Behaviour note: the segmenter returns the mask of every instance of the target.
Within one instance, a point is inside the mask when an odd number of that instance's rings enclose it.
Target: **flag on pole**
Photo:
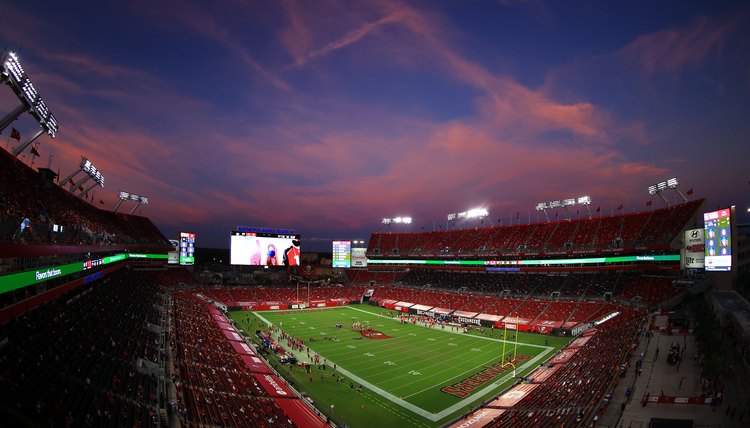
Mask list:
[[[620,204],[617,209],[618,210],[622,210],[623,208],[623,204]]]
[[[36,148],[37,147],[32,146],[31,149],[31,154],[35,156],[39,157],[40,155]]]
[[[16,128],[12,128],[11,135],[10,133],[10,138],[16,139],[19,143],[21,137],[20,133]]]
[[[687,192],[686,191],[687,195],[692,195],[693,193],[693,188],[690,188]]]
[[[652,205],[652,201],[650,200],[648,201],[646,201],[646,206],[650,206]]]
[[[597,207],[596,211],[598,214],[601,210],[601,207]]]

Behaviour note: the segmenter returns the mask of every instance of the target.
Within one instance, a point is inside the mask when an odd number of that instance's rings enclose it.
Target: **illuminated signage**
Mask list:
[[[179,263],[182,265],[194,265],[195,240],[195,233],[181,232],[180,234]]]
[[[732,260],[731,243],[732,245],[731,230],[731,220],[730,209],[724,209],[715,211],[704,213],[704,245],[705,267],[706,271],[731,271]]]
[[[351,241],[333,241],[332,246],[332,268],[351,268]]]

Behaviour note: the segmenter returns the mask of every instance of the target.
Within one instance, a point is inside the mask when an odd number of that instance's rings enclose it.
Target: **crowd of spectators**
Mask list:
[[[71,183],[56,183],[28,166],[4,150],[0,150],[0,241],[13,242],[56,244],[85,244],[106,245],[111,244],[168,246],[169,242],[149,219],[141,216],[118,213],[98,208],[101,204],[101,197],[92,196],[93,200],[88,200],[75,195],[66,189]]]
[[[170,317],[174,322],[170,345],[173,351],[175,371],[173,381],[177,388],[178,404],[183,424],[189,426],[242,426],[265,427],[293,427],[294,425],[281,408],[261,387],[222,333],[220,328],[207,310],[207,304],[189,291],[177,291],[173,296]]]
[[[672,286],[676,276],[667,272],[652,275],[644,273],[608,271],[564,274],[552,273],[523,274],[445,271],[426,269],[412,269],[401,276],[400,283],[414,287],[490,294],[522,299],[526,298],[567,299],[579,300],[584,299],[604,299],[610,296],[630,300],[636,300],[649,305],[657,305],[681,293],[684,289]]]
[[[82,286],[2,326],[2,337],[5,342],[0,359],[0,407],[5,415],[2,422],[8,426],[154,426],[164,404],[164,391],[155,372],[147,373],[137,368],[145,361],[159,366],[164,360],[164,353],[151,326],[161,326],[166,314],[158,308],[164,300],[157,287],[123,269],[89,285]]]
[[[242,287],[220,288],[202,288],[198,291],[210,299],[223,303],[234,302],[283,302],[306,301],[310,301],[333,300],[359,301],[367,287],[361,286],[331,286],[311,285],[308,290],[308,286],[302,285],[298,286],[288,285],[276,287]]]
[[[546,381],[541,383],[519,402],[502,414],[493,422],[493,426],[534,427],[549,426],[582,426],[582,420],[591,420],[596,412],[602,412],[601,401],[618,381],[621,366],[636,349],[640,331],[646,324],[647,317],[645,311],[620,306],[616,308],[621,314],[596,327],[598,331],[565,362]]]
[[[423,232],[376,232],[371,235],[367,251],[368,257],[416,256],[421,257],[450,257],[556,252],[564,251],[591,252],[613,249],[644,248],[651,250],[660,250],[668,248],[670,243],[691,218],[704,200],[700,199],[651,211],[596,217],[537,223]]]
[[[169,288],[177,288],[183,286],[189,288],[199,286],[201,285],[200,281],[189,271],[184,267],[180,267],[178,268],[160,269],[146,270],[142,271],[142,275],[154,283]]]

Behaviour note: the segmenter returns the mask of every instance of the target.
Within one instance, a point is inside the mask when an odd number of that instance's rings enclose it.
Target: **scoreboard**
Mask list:
[[[332,268],[351,268],[351,241],[333,241],[333,247]]]
[[[179,260],[180,265],[194,265],[195,238],[195,233],[181,232],[180,235]]]
[[[705,253],[705,267],[706,271],[731,271],[732,258],[731,249],[731,210],[728,208],[710,212],[704,213]]]

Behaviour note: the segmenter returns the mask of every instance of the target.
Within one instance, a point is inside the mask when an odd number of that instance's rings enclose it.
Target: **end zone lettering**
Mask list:
[[[470,395],[471,391],[480,387],[509,370],[510,369],[504,368],[502,363],[497,363],[489,368],[482,371],[475,375],[468,378],[461,382],[448,386],[443,387],[441,391],[459,398],[464,398]],[[526,360],[532,358],[529,356],[518,354],[516,357],[516,361],[521,360]]]

